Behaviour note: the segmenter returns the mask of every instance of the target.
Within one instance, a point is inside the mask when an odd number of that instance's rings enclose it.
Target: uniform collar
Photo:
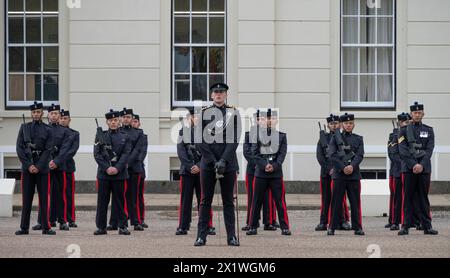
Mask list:
[[[352,132],[348,132],[344,131],[343,134],[346,135],[352,135],[353,133]]]
[[[422,124],[422,122],[413,122],[413,125],[417,126],[421,126]]]
[[[51,126],[54,127],[58,126],[58,124],[56,123],[51,123]]]
[[[127,125],[125,126],[124,124],[123,128],[127,130],[131,129],[133,127],[131,125]]]
[[[221,106],[219,106],[214,103],[213,102],[213,106],[217,108],[222,109],[226,108],[226,103],[225,103]]]
[[[119,129],[114,129],[116,130],[111,129],[107,130],[110,132],[108,133],[115,134],[119,132]]]

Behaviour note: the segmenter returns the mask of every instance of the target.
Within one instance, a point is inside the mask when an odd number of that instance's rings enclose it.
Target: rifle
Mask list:
[[[342,162],[347,166],[350,165],[351,162],[355,155],[355,153],[351,150],[351,146],[348,145],[345,141],[339,129],[337,129],[334,134],[336,143],[337,147],[338,145],[338,149],[337,153]]]
[[[397,124],[393,119],[392,121],[393,129],[393,133],[398,133],[399,127],[398,121]]]
[[[97,128],[96,139],[97,137],[97,144],[101,146],[102,148],[104,157],[109,161],[110,166],[112,166],[112,162],[117,162],[118,160],[117,154],[112,150],[112,146],[111,139],[110,137],[105,135],[101,126],[99,126],[97,118],[95,118],[95,120]]]
[[[23,113],[22,117],[23,121],[23,137],[25,145],[25,154],[29,162],[33,165],[35,164],[33,153],[36,153],[37,155],[37,151],[35,151],[36,147],[36,145],[31,142],[31,137],[28,131],[29,131],[27,128],[25,119],[25,115]]]
[[[408,142],[410,154],[416,159],[422,158],[422,157],[426,155],[426,153],[424,150],[420,150],[421,147],[422,149],[422,144],[417,143],[417,141],[414,135],[414,132],[411,125],[408,125],[406,129],[406,137]]]
[[[320,133],[320,137],[319,141],[321,146],[323,150],[325,150],[326,155],[328,158],[328,140],[326,134],[327,136],[326,129],[326,125],[324,125],[324,129],[323,130],[320,122],[318,122],[319,126]]]
[[[193,163],[196,164],[201,160],[201,155],[199,151],[197,150],[195,145],[193,144],[186,144],[187,150],[189,156],[192,160]]]

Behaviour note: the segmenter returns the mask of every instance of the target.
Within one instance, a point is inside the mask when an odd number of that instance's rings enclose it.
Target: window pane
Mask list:
[[[380,75],[377,77],[378,91],[378,101],[386,102],[390,102],[393,101],[393,92],[392,94],[393,86],[393,77],[391,76]]]
[[[206,101],[207,99],[207,75],[195,75],[191,78],[193,79],[192,89],[193,101],[197,100],[201,100]]]
[[[376,1],[359,0],[360,2],[360,14],[363,15],[375,15],[376,11],[376,4],[371,5],[373,4],[370,3],[375,3]],[[384,0],[382,0],[383,3]]]
[[[377,36],[378,43],[383,44],[392,44],[393,42],[393,22],[392,18],[378,18],[378,22],[377,31],[378,32]]]
[[[375,100],[375,82],[376,76],[371,75],[373,76],[360,76],[360,101],[363,102],[374,102]]]
[[[193,63],[192,68],[192,72],[201,73],[206,73],[207,71],[207,48],[202,47],[200,48],[192,48],[192,59]]]
[[[9,43],[23,43],[23,18],[9,18],[8,21],[8,29],[9,39]]]
[[[375,63],[376,65],[375,56],[375,50],[374,46],[369,48],[361,48],[360,51],[360,72],[363,73],[375,73]]]
[[[58,76],[56,75],[44,75],[44,101],[54,101],[58,100]]]
[[[176,76],[175,79],[175,89],[174,87],[175,95],[175,100],[178,101],[190,101],[190,85],[189,76]],[[186,77],[187,79],[184,78]]]
[[[207,19],[204,17],[193,17],[192,20],[192,43],[206,43],[207,41]]]
[[[209,37],[210,43],[224,43],[224,18],[222,17],[211,17],[210,20],[209,33]]]
[[[363,44],[374,44],[376,43],[375,39],[376,23],[376,18],[360,18],[360,43]]]
[[[189,73],[190,71],[190,54],[189,52],[190,48],[188,47],[179,47],[175,48],[175,72],[178,73]]]
[[[192,0],[192,11],[201,11],[206,12],[207,10],[207,1],[209,0]]]
[[[41,72],[41,48],[39,47],[27,47],[27,60],[26,62],[27,66],[26,71],[29,72]]]
[[[58,47],[44,47],[44,72],[58,72],[59,66],[58,62],[59,60],[58,51]]]
[[[354,102],[358,101],[358,77],[356,76],[343,76],[343,81],[342,79],[343,84],[342,89],[343,101],[348,102]]]
[[[58,43],[58,17],[44,17],[43,20],[43,37],[44,43]]]
[[[24,99],[24,76],[22,75],[9,75],[9,100],[12,101],[23,101]]]
[[[378,55],[377,62],[377,72],[380,73],[392,73],[393,71],[392,67],[393,63],[392,48],[378,48],[378,52],[377,57]]]
[[[41,5],[40,0],[26,0],[26,11],[41,11]]]
[[[358,42],[358,19],[356,18],[344,18],[343,21],[343,43],[346,44],[357,44]]]
[[[189,0],[175,0],[174,3],[174,10],[177,11],[185,11],[189,12],[190,10],[190,5]]]
[[[209,67],[210,67],[209,71],[212,73],[224,73],[224,67],[225,59],[224,55],[225,53],[225,49],[223,48],[210,48],[210,54]]]
[[[378,11],[378,15],[393,15],[393,0],[382,0],[384,1],[380,1],[380,5],[381,5],[380,9]]]
[[[343,8],[342,6],[343,11],[343,15],[358,15],[358,1],[360,0],[344,0],[343,3]]]
[[[224,75],[210,75],[210,80],[209,87],[217,83],[223,83],[225,82],[224,77]]]
[[[26,100],[28,101],[41,100],[41,75],[27,75],[26,78],[27,83],[26,96]]]
[[[189,34],[190,36],[189,30],[190,26],[188,17],[176,17],[175,20],[175,43],[189,43]]]
[[[46,11],[58,11],[58,0],[43,0],[43,10]]]
[[[224,0],[210,0],[210,11],[215,12],[223,12],[225,11]]]
[[[41,43],[41,28],[40,30],[41,24],[41,20],[38,16],[38,18],[27,18],[26,21],[26,42],[29,43]]]
[[[8,0],[8,11],[23,11],[23,1],[21,0]]]
[[[358,58],[357,60],[358,54],[358,48],[354,47],[345,47],[344,49],[343,47],[342,67],[343,73],[357,73],[358,71]]]
[[[10,47],[9,50],[9,72],[24,72],[24,48],[20,47]]]

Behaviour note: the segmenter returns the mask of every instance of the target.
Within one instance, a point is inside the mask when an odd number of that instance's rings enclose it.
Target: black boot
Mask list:
[[[61,223],[59,229],[65,231],[69,231],[69,227],[66,223],[62,223],[62,225]]]
[[[228,246],[240,246],[240,244],[236,237],[234,236],[233,236],[229,239],[228,240]]]
[[[18,229],[15,233],[15,235],[28,235],[29,233],[29,231],[28,230],[24,230],[20,229],[19,231]]]
[[[327,229],[327,225],[323,224],[320,224],[315,227],[315,231],[326,231]]]
[[[278,229],[279,227],[280,229],[280,225],[277,221],[273,221],[272,226],[273,226]]]
[[[197,238],[196,242],[195,240],[194,246],[198,247],[203,246],[207,245],[206,244],[206,239],[198,238]]]
[[[365,235],[364,231],[362,229],[359,229],[355,230],[354,234],[356,235],[363,236]]]
[[[428,229],[424,229],[424,234],[427,235],[438,235],[438,231],[437,230],[433,230],[432,228]]]
[[[269,231],[275,231],[278,229],[272,225],[268,224],[270,225],[264,225],[264,230]]]
[[[74,222],[70,222],[69,225],[70,228],[78,228],[77,224]]]
[[[353,229],[352,228],[350,224],[351,223],[345,222],[344,221],[341,225],[341,229],[345,231],[349,231]]]
[[[291,231],[288,229],[282,229],[281,234],[281,235],[290,236],[291,235]]]
[[[56,235],[56,232],[54,230],[50,229],[46,230],[42,230],[42,234],[45,235]]]
[[[214,227],[209,227],[207,230],[207,235],[216,235],[216,231]]]
[[[243,231],[247,231],[251,228],[247,225],[243,227],[240,229]]]
[[[146,229],[149,227],[145,222],[142,222],[141,226]]]
[[[141,225],[137,224],[139,225],[134,225],[134,230],[137,231],[144,231],[144,229]]]
[[[42,225],[40,224],[38,224],[34,226],[33,225],[32,230],[37,231],[38,230],[42,230]]]
[[[186,235],[188,234],[187,230],[181,228],[177,228],[175,235]]]
[[[398,225],[396,224],[392,224],[392,226],[390,228],[391,231],[398,231],[400,229]]]
[[[108,231],[114,231],[118,230],[118,227],[113,225],[108,225],[106,229]]]
[[[118,234],[121,235],[130,235],[130,233],[126,227],[122,227],[124,228],[119,228],[119,230]]]
[[[392,225],[393,224],[389,223],[385,225],[384,228],[389,229],[387,228],[391,228]]]
[[[100,235],[105,235],[107,234],[107,230],[105,229],[98,229],[93,233],[95,236]]]
[[[328,229],[327,234],[329,236],[334,236],[335,234],[335,230],[333,229]]]
[[[257,235],[257,229],[251,228],[246,232],[246,235],[250,235],[248,236],[253,235]]]
[[[402,228],[398,233],[398,235],[402,236],[403,235],[408,235],[409,233],[409,229],[407,228]]]

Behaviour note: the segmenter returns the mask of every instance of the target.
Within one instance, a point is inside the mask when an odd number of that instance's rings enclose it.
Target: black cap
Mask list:
[[[406,113],[407,112],[403,112],[397,116],[398,121],[403,121],[401,122],[406,121],[411,119],[411,118],[410,114]]]
[[[61,117],[67,116],[70,117],[70,111],[67,111],[63,109],[59,112],[61,113]]]
[[[40,109],[43,109],[43,104],[41,103],[39,103],[35,101],[32,105],[29,106],[31,112],[32,111]]]
[[[337,115],[330,114],[330,116],[326,118],[328,124],[329,123],[339,121],[340,121],[340,117]]]
[[[340,122],[344,122],[353,121],[355,118],[356,117],[352,114],[345,113],[344,115],[340,116]]]
[[[131,115],[133,115],[133,109],[122,108],[124,109],[121,111],[120,112],[120,116]]]
[[[217,83],[215,84],[210,87],[210,91],[212,92],[219,91],[227,91],[229,90],[229,86],[227,84],[223,83]]]
[[[133,114],[133,119],[140,121],[140,116],[136,114]]]
[[[120,117],[120,113],[121,114],[119,111],[115,111],[112,109],[111,108],[109,112],[105,114],[105,118],[107,119],[111,119]]]
[[[417,101],[412,105],[410,106],[410,110],[411,112],[416,111],[422,111],[424,110],[424,106],[423,104],[419,104]]]
[[[60,109],[60,105],[56,105],[52,103],[48,108],[48,110],[47,108],[48,112],[59,111]]]

